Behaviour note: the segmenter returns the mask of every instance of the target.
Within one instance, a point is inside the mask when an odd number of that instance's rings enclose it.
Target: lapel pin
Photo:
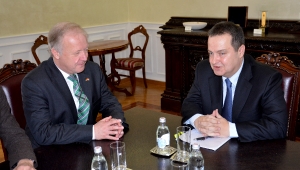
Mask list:
[[[89,81],[91,79],[87,78],[86,77],[85,81]]]

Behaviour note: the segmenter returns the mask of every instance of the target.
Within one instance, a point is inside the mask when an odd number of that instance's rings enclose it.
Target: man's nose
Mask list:
[[[87,51],[83,51],[83,54],[81,55],[81,59],[85,61],[87,61],[88,57],[88,52]]]
[[[218,55],[213,55],[212,59],[212,63],[216,64],[217,63],[220,61],[220,56]]]

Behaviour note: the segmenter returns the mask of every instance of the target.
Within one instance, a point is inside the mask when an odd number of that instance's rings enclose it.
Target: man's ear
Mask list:
[[[243,44],[239,47],[238,52],[240,58],[244,56],[245,52],[245,45]]]
[[[58,60],[60,57],[60,53],[56,50],[53,48],[51,48],[51,52],[54,58]]]

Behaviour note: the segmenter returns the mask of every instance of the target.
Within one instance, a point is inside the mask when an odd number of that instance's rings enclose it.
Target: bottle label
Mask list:
[[[170,145],[170,133],[169,133],[162,135],[161,138],[157,138],[157,143],[159,148],[164,148],[165,146]]]

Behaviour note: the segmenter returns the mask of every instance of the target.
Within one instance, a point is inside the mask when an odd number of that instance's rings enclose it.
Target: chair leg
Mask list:
[[[145,71],[145,67],[142,68],[143,75],[143,79],[144,83],[146,89],[147,87],[147,85]]]
[[[135,92],[136,84],[135,71],[130,71],[130,79],[132,88],[132,92],[131,92],[133,96]]]

